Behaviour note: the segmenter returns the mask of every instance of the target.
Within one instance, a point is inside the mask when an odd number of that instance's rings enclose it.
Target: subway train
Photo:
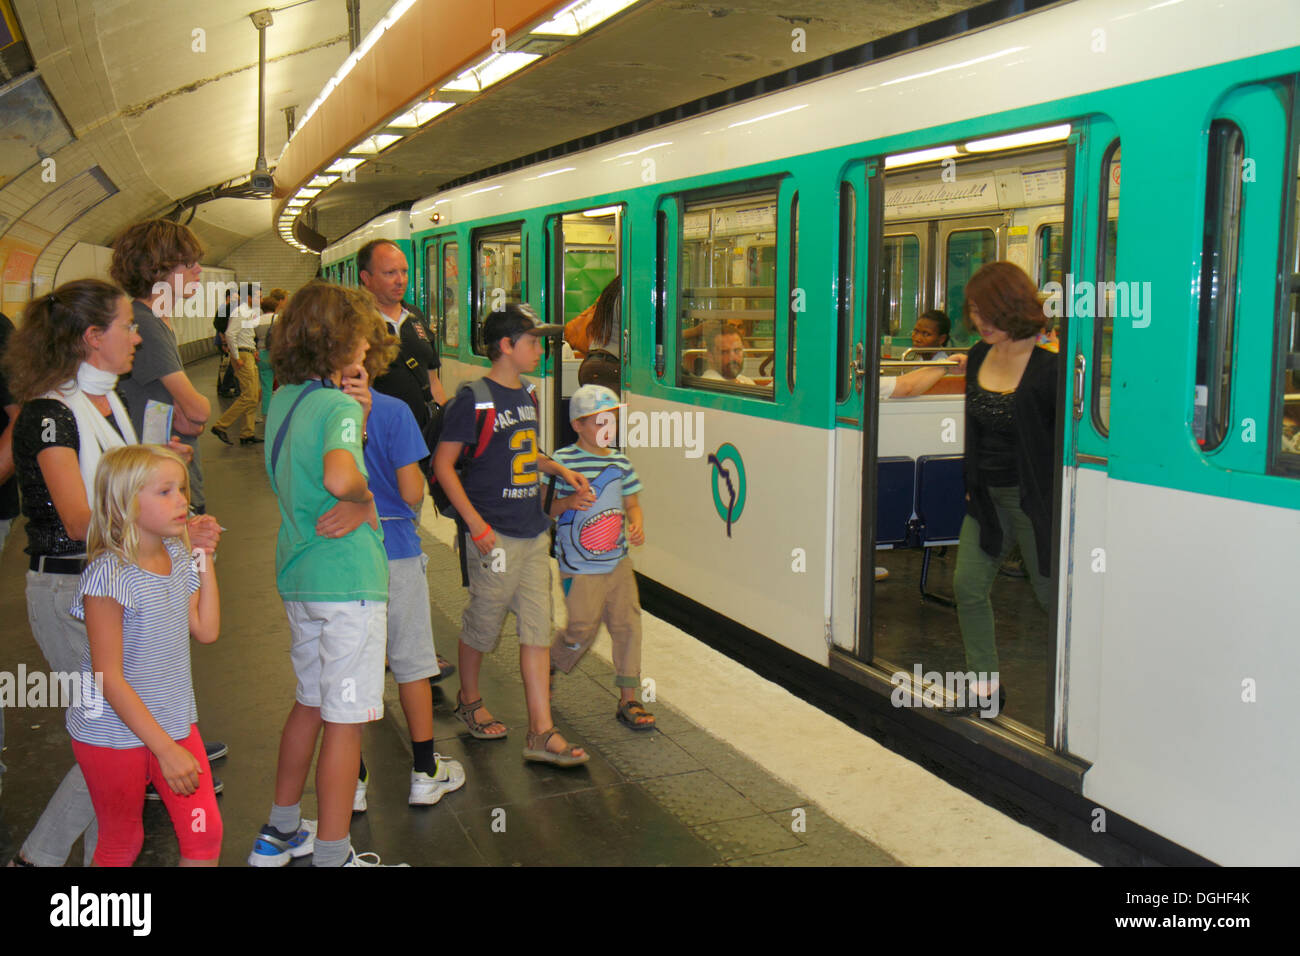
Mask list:
[[[642,478],[648,542],[633,554],[644,584],[715,620],[724,619],[874,695],[1080,796],[1098,833],[1111,813],[1192,854],[1220,864],[1300,864],[1300,828],[1293,811],[1300,757],[1283,686],[1300,668],[1294,631],[1300,502],[1300,270],[1297,208],[1300,9],[1292,0],[1148,2],[1065,3],[1028,16],[509,171],[466,179],[366,225],[323,253],[325,275],[354,283],[360,242],[382,235],[404,244],[412,265],[412,295],[435,322],[448,390],[486,371],[480,323],[495,305],[525,300],[548,322],[572,320],[615,277],[622,285],[622,330],[607,347],[620,356],[626,410],[619,437]],[[992,260],[1016,262],[1038,282],[1060,346],[1051,614],[1042,614],[1023,579],[1002,577],[994,595],[1007,706],[997,717],[947,718],[933,708],[965,666],[955,612],[943,601],[962,513],[963,379],[956,375],[923,397],[879,401],[874,379],[935,359],[906,351],[908,333],[922,311],[943,307],[953,319],[952,349],[974,340],[961,320],[964,283]],[[575,366],[556,350],[540,368],[545,448],[559,438]],[[736,330],[745,350],[739,376],[709,375],[709,346],[722,328]]]

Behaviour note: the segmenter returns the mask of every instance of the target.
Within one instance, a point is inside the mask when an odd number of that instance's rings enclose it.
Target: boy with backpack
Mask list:
[[[505,739],[508,728],[485,708],[477,685],[483,656],[495,648],[508,609],[517,615],[521,668],[529,717],[525,759],[569,768],[589,761],[587,752],[570,744],[555,730],[550,710],[549,667],[552,619],[548,519],[542,510],[540,473],[562,478],[579,491],[575,506],[591,505],[587,479],[552,460],[538,451],[536,389],[520,377],[535,370],[543,351],[542,337],[562,335],[563,326],[538,324],[528,306],[510,304],[486,317],[483,340],[493,367],[481,383],[463,387],[446,409],[433,462],[435,479],[459,516],[460,546],[466,562],[470,602],[463,614],[459,650],[461,686],[455,712],[477,740]]]
[[[642,512],[637,497],[642,485],[626,456],[612,449],[620,403],[617,394],[602,385],[588,384],[577,389],[571,398],[570,417],[578,441],[555,452],[555,460],[588,478],[595,503],[585,509],[576,490],[561,478],[554,481],[556,498],[548,510],[557,517],[556,550],[568,612],[568,628],[557,634],[550,655],[556,668],[568,674],[595,639],[603,619],[611,635],[616,686],[621,694],[615,718],[634,731],[652,731],[656,720],[635,698],[640,685],[641,615],[636,581],[628,550],[629,543],[640,546],[645,540]]]

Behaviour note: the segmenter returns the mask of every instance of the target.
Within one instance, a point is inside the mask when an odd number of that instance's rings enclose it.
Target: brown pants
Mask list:
[[[240,437],[244,438],[253,437],[255,432],[255,419],[260,408],[260,384],[256,361],[256,352],[240,350],[239,355],[241,364],[236,374],[241,394],[214,426],[227,432],[243,416],[245,420]]]
[[[567,628],[557,633],[551,648],[551,660],[559,670],[569,673],[593,642],[603,621],[611,635],[616,686],[639,688],[642,638],[639,597],[631,560],[625,556],[610,573],[576,575],[566,579],[568,620]]]

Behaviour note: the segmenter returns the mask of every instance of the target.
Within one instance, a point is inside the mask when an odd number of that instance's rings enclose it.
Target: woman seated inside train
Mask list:
[[[1023,270],[1009,262],[993,262],[979,269],[965,289],[966,322],[981,338],[970,350],[966,381],[964,467],[967,513],[961,528],[954,584],[959,624],[965,648],[967,670],[980,675],[973,692],[982,701],[1003,700],[990,594],[1000,566],[1014,543],[1018,543],[1036,597],[1046,612],[1051,598],[1051,514],[1058,355],[1036,344],[1046,320],[1033,282]],[[973,701],[969,699],[952,712],[970,714]]]
[[[918,349],[935,349],[950,344],[951,321],[947,313],[940,309],[933,309],[924,313],[917,319],[911,334],[912,347]],[[922,353],[925,359],[941,360],[947,357],[947,353],[941,351],[932,353],[928,352]]]

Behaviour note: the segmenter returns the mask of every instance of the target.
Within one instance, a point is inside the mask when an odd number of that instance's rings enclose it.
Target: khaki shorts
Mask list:
[[[514,538],[497,533],[495,548],[487,555],[482,555],[467,533],[462,537],[461,546],[466,549],[470,601],[463,613],[461,641],[473,649],[486,653],[496,648],[507,611],[515,611],[520,645],[549,647],[552,637],[552,597],[549,554],[549,534],[545,532],[532,539]]]

